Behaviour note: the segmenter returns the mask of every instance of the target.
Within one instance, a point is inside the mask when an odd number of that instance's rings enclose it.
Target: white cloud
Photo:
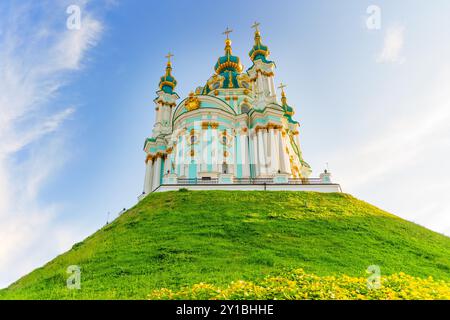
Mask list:
[[[384,39],[384,44],[382,49],[377,58],[377,62],[382,63],[403,63],[404,59],[401,54],[404,44],[404,26],[397,25],[387,29]]]
[[[82,7],[82,26],[80,30],[69,30],[65,28],[66,8],[62,3],[49,5],[41,2],[28,1],[8,6],[0,6],[0,195],[0,289],[24,273],[30,271],[70,243],[67,239],[73,239],[71,227],[60,225],[55,229],[57,215],[60,208],[58,203],[41,203],[38,198],[39,193],[50,176],[63,165],[68,156],[64,151],[63,142],[64,132],[62,125],[76,112],[74,107],[56,107],[51,105],[60,88],[66,84],[68,74],[81,70],[87,51],[98,43],[102,32],[102,23],[85,8],[88,1],[79,2]],[[42,18],[36,19],[36,11],[40,12]]]

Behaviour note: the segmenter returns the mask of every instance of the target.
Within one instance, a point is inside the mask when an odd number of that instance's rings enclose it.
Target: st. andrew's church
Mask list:
[[[255,23],[254,43],[249,53],[252,66],[244,72],[240,57],[233,55],[229,28],[224,32],[226,36],[224,54],[217,59],[212,76],[206,81],[205,85],[197,88],[181,101],[176,91],[177,81],[173,74],[171,56],[169,52],[165,74],[161,77],[155,101],[155,122],[151,136],[145,140],[144,150],[146,154],[146,169],[143,193],[141,197],[155,191],[177,190],[182,186],[194,189],[257,190],[263,186],[265,190],[310,190],[327,192],[340,191],[339,185],[331,183],[329,174],[325,171],[320,178],[310,178],[311,168],[303,157],[300,145],[300,123],[294,119],[294,108],[289,105],[284,89],[285,85],[280,85],[281,95],[279,100],[274,82],[275,63],[269,59],[269,49],[262,41],[258,23]]]

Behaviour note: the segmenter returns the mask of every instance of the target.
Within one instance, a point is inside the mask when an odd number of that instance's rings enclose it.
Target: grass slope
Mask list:
[[[331,275],[367,276],[365,271],[369,265],[379,265],[383,275],[401,272],[416,276],[450,280],[450,239],[412,223],[408,222],[346,194],[326,194],[307,192],[208,191],[153,193],[113,222],[45,265],[22,278],[5,290],[0,291],[0,299],[18,298],[33,299],[93,298],[98,299],[135,298],[144,300],[153,289],[164,288],[175,289],[201,282],[224,286],[234,280],[259,280],[271,273],[297,268],[322,276]],[[67,275],[66,270],[69,265],[80,265],[82,272],[81,290],[68,290],[65,286]]]

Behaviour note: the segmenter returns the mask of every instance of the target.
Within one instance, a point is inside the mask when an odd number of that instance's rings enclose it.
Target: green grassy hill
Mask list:
[[[299,268],[319,276],[335,276],[346,275],[365,278],[368,265],[379,265],[383,275],[404,272],[413,276],[450,280],[450,238],[441,235],[399,218],[346,194],[324,194],[308,192],[179,191],[173,192],[152,194],[113,222],[45,265],[22,278],[5,290],[0,291],[0,299],[19,298],[31,299],[94,298],[106,299],[127,298],[145,299],[153,290],[161,288],[177,289],[202,282],[223,286],[235,280],[258,281],[271,274]],[[81,266],[81,290],[70,290],[66,289],[67,269],[69,265]]]

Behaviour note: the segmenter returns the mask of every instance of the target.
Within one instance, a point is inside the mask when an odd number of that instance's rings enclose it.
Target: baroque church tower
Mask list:
[[[146,139],[144,149],[146,156],[146,170],[143,195],[153,192],[162,185],[187,184],[207,184],[214,183],[230,185],[238,185],[251,184],[257,181],[284,183],[294,180],[306,181],[311,173],[311,168],[303,159],[300,147],[299,122],[294,120],[294,108],[288,105],[284,85],[280,86],[282,96],[278,99],[274,83],[275,62],[269,60],[270,53],[268,47],[262,43],[259,24],[255,23],[254,45],[248,54],[253,65],[245,72],[239,57],[233,55],[232,43],[229,37],[231,30],[226,30],[224,55],[219,57],[214,67],[214,72],[205,85],[197,88],[181,101],[177,103],[180,98],[175,91],[178,82],[172,74],[171,54],[167,55],[168,60],[165,73],[161,78],[155,100],[155,122],[151,137]]]

